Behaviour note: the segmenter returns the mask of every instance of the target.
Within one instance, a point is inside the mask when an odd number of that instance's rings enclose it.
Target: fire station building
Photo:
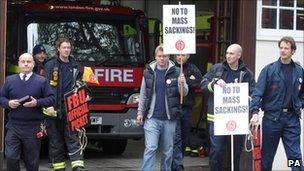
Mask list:
[[[255,74],[256,80],[263,67],[279,58],[278,40],[284,36],[291,36],[295,39],[297,46],[297,50],[293,57],[294,61],[299,62],[303,67],[304,61],[304,0],[182,0],[180,4],[195,4],[196,14],[196,54],[192,55],[190,61],[197,65],[204,75],[213,64],[222,61],[225,57],[225,49],[232,43],[237,43],[241,45],[243,49],[243,59],[246,64]],[[130,7],[141,10],[149,17],[149,36],[150,50],[149,55],[153,59],[153,50],[162,40],[162,5],[167,4],[179,4],[179,0],[116,0],[117,4]],[[10,2],[17,2],[17,0],[0,0],[0,85],[2,85],[5,79],[6,42],[7,32],[6,27],[7,7]],[[280,143],[273,166],[273,170],[283,170],[288,169],[287,164],[281,161],[287,161],[285,155],[284,149],[281,143]],[[0,113],[0,161],[3,156],[4,122],[4,114],[2,110]],[[303,151],[304,148],[303,127],[302,125],[301,146]],[[92,2],[105,4],[110,3],[107,1],[92,0]],[[57,0],[48,0],[52,2]],[[82,2],[87,0],[78,0]],[[39,0],[31,0],[37,2]],[[303,118],[301,123],[303,126]]]

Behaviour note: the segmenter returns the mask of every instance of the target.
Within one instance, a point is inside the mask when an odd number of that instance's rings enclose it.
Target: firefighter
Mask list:
[[[190,56],[189,54],[183,54],[181,55],[175,55],[176,66],[181,66],[179,65],[183,64],[183,72],[185,76],[186,80],[187,83],[189,87],[189,91],[187,95],[184,99],[184,101],[182,105],[182,114],[177,123],[175,137],[174,142],[173,159],[172,166],[172,170],[177,171],[182,170],[184,169],[183,164],[183,159],[184,155],[183,153],[186,146],[189,146],[189,137],[191,130],[192,107],[195,101],[195,93],[194,91],[197,86],[198,88],[202,79],[202,75],[199,69],[193,64],[188,61],[188,60]]]
[[[32,53],[34,58],[35,64],[34,69],[33,67],[33,72],[42,76],[44,76],[44,66],[46,62],[47,54],[46,56],[46,51],[45,47],[41,44],[38,44],[34,46]],[[52,165],[50,157],[49,158],[49,162],[51,169],[52,167]],[[45,111],[47,108],[47,107],[42,109]],[[47,114],[49,113],[43,112],[43,114]],[[44,145],[43,142],[45,141],[42,141],[42,146]],[[48,115],[45,116],[48,117]],[[49,142],[49,140],[46,141]],[[49,147],[48,149],[50,149]],[[50,155],[50,152],[49,153]]]
[[[221,152],[229,140],[229,136],[214,136],[214,116],[213,111],[214,103],[214,99],[213,92],[215,83],[216,84],[222,87],[224,87],[226,83],[232,83],[239,82],[237,83],[245,82],[249,82],[249,93],[251,93],[255,83],[253,73],[245,66],[244,62],[240,59],[242,54],[242,49],[240,45],[236,44],[232,44],[227,48],[226,53],[226,60],[221,63],[215,64],[207,74],[203,76],[203,79],[201,83],[201,87],[208,97],[208,110],[207,117],[211,148],[210,146],[209,161],[210,171],[216,171],[221,170],[221,162],[220,160],[221,156]],[[244,135],[235,135],[234,138],[234,162],[235,170],[240,170],[239,167],[240,156],[242,151]]]
[[[84,169],[84,162],[82,153],[81,153],[79,140],[77,132],[73,132],[69,130],[68,126],[65,106],[64,99],[64,94],[74,89],[75,85],[81,78],[81,69],[77,62],[70,56],[72,47],[72,43],[69,39],[65,38],[60,38],[55,42],[55,47],[58,51],[58,56],[51,59],[46,62],[45,67],[45,75],[48,79],[55,92],[56,98],[56,105],[48,108],[46,112],[52,114],[57,117],[47,119],[47,131],[49,139],[50,140],[49,145],[50,157],[52,161],[54,170],[65,170],[66,165],[65,160],[66,153],[65,149],[67,149],[71,163],[73,171],[78,171]]]
[[[301,163],[301,167],[295,167],[291,170],[304,170],[302,163],[300,144],[300,136],[301,132],[300,123],[301,110],[304,104],[304,86],[303,82],[304,76],[304,71],[302,67],[291,59],[296,50],[296,45],[294,39],[291,37],[286,36],[281,38],[278,44],[280,56],[278,60],[270,64],[263,68],[259,76],[256,87],[253,92],[250,108],[250,112],[254,114],[251,119],[251,123],[257,125],[259,121],[258,113],[260,108],[264,111],[264,116],[262,120],[262,171],[268,171],[272,170],[272,163],[281,137],[287,157],[287,159],[296,160]]]
[[[37,45],[33,48],[33,52],[32,53],[35,61],[35,65],[33,69],[33,73],[34,72],[38,74],[43,76],[44,74],[44,66],[46,58],[46,51],[43,45],[37,44],[39,45]]]

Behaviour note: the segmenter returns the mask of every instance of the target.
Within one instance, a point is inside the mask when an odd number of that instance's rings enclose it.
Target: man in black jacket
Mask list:
[[[68,127],[66,112],[64,100],[64,94],[74,89],[76,82],[81,76],[81,68],[77,63],[70,55],[72,47],[72,44],[70,40],[66,38],[59,38],[56,42],[55,46],[58,51],[58,57],[51,58],[45,65],[45,75],[48,79],[51,85],[55,92],[56,98],[56,104],[53,106],[48,108],[48,113],[52,113],[57,115],[56,117],[47,119],[47,131],[50,142],[50,157],[52,161],[54,170],[65,170],[66,165],[65,162],[66,151],[65,150],[65,144],[68,151],[71,164],[73,171],[83,170],[84,166],[83,156],[80,152],[80,145],[78,141],[79,139],[76,132],[70,131]]]
[[[214,114],[213,110],[214,104],[214,95],[213,93],[214,89],[214,85],[217,84],[223,88],[227,83],[235,83],[248,82],[249,86],[249,93],[250,95],[255,84],[253,73],[248,69],[240,58],[242,54],[242,49],[240,45],[236,44],[232,44],[227,48],[226,53],[226,60],[221,63],[215,64],[208,73],[204,75],[203,79],[201,83],[201,87],[205,93],[209,96],[208,101],[208,109],[207,118],[210,137],[210,142],[211,146],[209,156],[209,163],[211,171],[216,171],[221,170],[220,153],[225,145],[229,142],[229,136],[214,136]],[[243,145],[243,135],[235,135],[234,138],[234,162],[235,170],[240,170],[239,165],[240,157]]]
[[[175,55],[176,64],[180,67],[181,64],[183,64],[183,73],[184,73],[189,90],[187,95],[184,99],[182,106],[181,117],[178,119],[176,129],[174,143],[173,159],[172,166],[172,170],[177,171],[182,170],[183,168],[183,157],[184,157],[183,153],[185,149],[186,146],[189,145],[189,135],[191,130],[192,108],[194,104],[195,100],[195,88],[199,88],[200,83],[202,79],[202,75],[199,69],[193,64],[188,61],[188,60],[190,56],[189,54],[184,54],[180,55]]]

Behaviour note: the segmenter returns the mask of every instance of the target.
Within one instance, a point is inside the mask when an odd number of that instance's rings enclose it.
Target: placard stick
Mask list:
[[[181,96],[180,97],[180,104],[183,104],[183,89],[184,85],[182,85],[180,92]],[[181,60],[181,64],[179,65],[181,65],[180,76],[183,72],[183,60]],[[181,1],[179,1],[179,5],[181,5]],[[181,57],[181,54],[180,55]]]
[[[180,95],[181,93],[180,98],[180,104],[183,104],[183,93],[184,83],[183,83],[180,90]],[[180,73],[180,77],[183,73],[183,58],[181,58],[181,62],[180,67],[181,65]],[[179,55],[182,57],[182,54]]]
[[[233,171],[234,169],[234,146],[233,135],[231,135],[231,170]]]

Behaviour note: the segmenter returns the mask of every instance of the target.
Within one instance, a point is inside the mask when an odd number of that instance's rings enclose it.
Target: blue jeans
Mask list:
[[[183,106],[182,109],[182,115],[180,119],[178,121],[177,119],[176,133],[175,131],[174,146],[173,155],[172,170],[175,171],[180,170],[182,167],[183,169],[183,159],[184,155],[183,155],[186,145],[188,145],[189,141],[189,135],[191,131],[191,120],[192,114],[191,107],[189,106]]]
[[[282,138],[283,145],[286,153],[287,159],[295,159],[300,160],[302,164],[302,158],[300,146],[300,136],[301,132],[300,125],[300,119],[295,113],[291,112],[282,112],[279,118],[275,120],[267,116],[267,113],[264,115],[262,123],[262,133],[263,137],[262,142],[262,171],[268,171],[272,170],[272,165],[274,157],[276,153],[280,138]],[[304,171],[303,164],[300,165],[303,167],[293,167],[291,168],[293,171],[298,170]]]
[[[172,160],[173,148],[173,143],[176,126],[176,121],[163,120],[159,120],[154,118],[149,118],[151,119],[146,119],[144,124],[145,144],[145,149],[144,153],[142,166],[141,170],[155,170],[156,168],[156,153],[158,148],[158,144],[160,144],[162,150],[161,163],[161,170],[168,171],[172,170],[171,169]]]

